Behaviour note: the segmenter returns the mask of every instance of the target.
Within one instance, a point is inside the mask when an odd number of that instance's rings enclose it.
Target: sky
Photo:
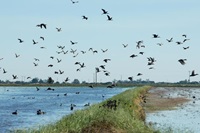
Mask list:
[[[133,77],[133,80],[141,79],[145,80],[149,79],[158,82],[176,82],[182,80],[188,79],[191,71],[195,70],[195,73],[200,74],[200,64],[198,57],[200,47],[199,42],[199,26],[200,20],[199,16],[200,10],[200,1],[196,0],[166,0],[168,1],[152,0],[148,1],[144,0],[121,0],[78,0],[78,3],[73,4],[71,0],[16,0],[3,0],[0,5],[0,14],[1,18],[0,25],[1,40],[0,45],[0,79],[15,81],[19,80],[30,81],[27,77],[43,79],[51,77],[56,81],[62,82],[68,77],[71,83],[75,78],[81,81],[94,82],[95,67],[101,68],[98,74],[98,82],[104,82],[116,80],[128,80],[128,77]],[[148,57],[155,58],[156,62],[152,66],[148,66]],[[108,11],[108,15],[112,17],[112,21],[107,21],[107,15],[103,13],[101,9]],[[137,41],[143,41],[144,48],[136,48]],[[63,51],[57,46],[65,46],[64,51],[68,51],[67,55],[63,53],[59,54],[57,52]],[[47,29],[42,28],[35,26],[42,23],[47,24]],[[199,75],[190,78],[191,81],[200,81]],[[178,61],[180,59],[187,59],[185,65],[181,65]],[[105,64],[105,71],[109,73],[107,77],[100,66]],[[182,42],[185,39],[190,39],[180,45],[175,44],[178,40]],[[76,62],[84,63],[84,67],[77,71],[81,66],[74,63]],[[64,71],[64,74],[54,74],[54,71]],[[158,34],[160,38],[153,38],[153,34]],[[169,44],[166,39],[174,38]],[[70,53],[71,49],[76,50],[75,54]],[[56,28],[62,28],[61,32],[57,32]],[[12,75],[17,75],[18,79],[13,79]],[[24,43],[19,43],[18,38],[22,39]],[[78,42],[72,46],[70,41]],[[129,58],[133,54],[138,56],[134,58]],[[103,60],[105,59],[112,59],[106,63]],[[89,18],[86,20],[82,18],[83,15]],[[34,45],[32,39],[39,43]],[[93,53],[90,48],[99,52]],[[57,63],[57,59],[62,60],[60,63]],[[125,48],[121,44],[129,45]],[[183,47],[189,47],[189,49],[184,50]],[[105,50],[108,49],[104,54],[101,49]],[[47,67],[50,63],[54,67]],[[138,72],[143,74],[137,77]],[[3,74],[3,69],[8,72]],[[81,51],[87,51],[83,55]],[[143,56],[138,52],[144,52]],[[20,55],[17,59],[15,54]],[[164,44],[160,47],[158,43]],[[36,62],[34,58],[40,59]],[[39,37],[44,37],[44,41]],[[51,55],[55,59],[50,59]],[[39,66],[34,66],[35,62]],[[186,38],[181,35],[187,35]],[[155,69],[148,69],[152,67]],[[43,50],[41,47],[45,47]]]

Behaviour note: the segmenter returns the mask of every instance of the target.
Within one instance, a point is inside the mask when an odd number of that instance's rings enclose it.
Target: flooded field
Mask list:
[[[37,128],[42,125],[55,122],[60,119],[64,116],[69,114],[76,110],[86,108],[85,104],[86,105],[90,104],[98,103],[124,91],[130,88],[126,88],[96,88],[92,89],[88,87],[52,87],[51,90],[47,90],[49,87],[38,87],[38,91],[36,87],[0,87],[0,103],[1,101],[0,108],[0,132],[3,133],[18,129]],[[37,115],[37,110],[40,110],[46,114],[41,115]],[[70,109],[72,103],[74,106],[73,110]],[[11,114],[17,110],[17,115]]]
[[[183,133],[199,133],[200,129],[200,88],[187,88],[177,87],[165,88],[160,87],[150,90],[148,95],[147,96],[146,110],[147,112],[146,122],[150,125],[164,132]],[[150,103],[153,102],[155,103]]]

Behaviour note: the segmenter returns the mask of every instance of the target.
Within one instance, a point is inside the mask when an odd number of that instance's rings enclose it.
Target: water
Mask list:
[[[90,104],[98,103],[124,91],[130,88],[109,88],[111,89],[105,88],[96,88],[92,89],[88,87],[51,87],[55,89],[54,91],[50,90],[47,91],[47,87],[39,87],[39,91],[36,90],[36,87],[0,87],[0,132],[3,133],[18,129],[36,128],[42,125],[55,122],[60,119],[64,116],[69,114],[76,110],[85,108],[84,104],[91,103]],[[36,113],[39,108],[47,114],[41,115],[37,115]],[[75,104],[76,106],[72,112],[70,109],[70,104]],[[15,110],[19,111],[17,115],[12,114]],[[76,92],[81,92],[77,95]],[[63,95],[67,93],[67,96]]]
[[[200,131],[200,89],[198,88],[175,88],[170,94],[171,97],[183,97],[189,99],[190,101],[184,104],[179,106],[176,110],[171,110],[161,111],[153,113],[148,113],[146,119],[147,123],[152,122],[154,123],[154,127],[164,132],[165,131],[171,131],[174,133],[199,133]]]

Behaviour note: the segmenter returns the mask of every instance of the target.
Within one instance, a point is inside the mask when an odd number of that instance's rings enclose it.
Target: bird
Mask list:
[[[100,68],[105,69],[105,65],[101,65],[98,67],[102,67]]]
[[[189,49],[189,45],[188,47],[183,47],[184,50]]]
[[[85,54],[87,52],[85,51],[81,51],[82,54]]]
[[[11,113],[14,115],[17,115],[18,114],[17,110]]]
[[[71,0],[72,4],[78,3],[80,1],[75,1]]]
[[[35,26],[42,28],[40,29],[44,28],[47,29],[47,24],[42,23]]]
[[[82,68],[86,67],[83,62],[82,64],[80,64],[81,69]]]
[[[60,70],[59,69],[59,73],[62,74],[65,72]]]
[[[74,54],[76,54],[74,53],[78,50],[76,49],[77,50],[72,49],[71,50],[70,52]]]
[[[145,53],[143,52],[139,52],[139,54],[143,55]]]
[[[71,103],[70,110],[72,111],[74,109],[74,105],[72,104]]]
[[[128,77],[128,78],[131,82],[133,79],[133,77]]]
[[[38,66],[38,64],[34,62],[33,61],[34,66]]]
[[[187,38],[187,35],[185,34],[181,35],[186,38]]]
[[[36,88],[38,92],[40,90],[37,86]]]
[[[82,17],[82,19],[88,20],[88,16],[87,18],[84,14]]]
[[[183,43],[179,41],[175,42],[177,43],[177,45],[183,44]]]
[[[40,36],[40,40],[41,38],[44,42],[44,37]]]
[[[63,60],[62,59],[58,59],[57,57],[57,63],[59,63]]]
[[[70,79],[67,77],[65,80],[65,82],[68,82]]]
[[[100,70],[97,66],[96,69],[95,67],[96,73],[100,72]]]
[[[109,61],[111,61],[111,59],[104,59],[103,61],[106,63]]]
[[[90,105],[89,101],[88,103],[83,106],[87,107],[85,106],[90,106]]]
[[[183,43],[189,40],[191,39],[185,39],[184,38]]]
[[[107,16],[107,20],[110,21],[114,20],[112,18],[112,16],[111,18],[108,14]]]
[[[34,58],[35,61],[41,61],[37,58]]]
[[[49,64],[48,67],[53,67],[53,65],[51,64]]]
[[[87,87],[94,88],[93,85],[90,85]]]
[[[122,44],[125,49],[128,45],[129,44],[124,45],[126,44]]]
[[[162,46],[164,44],[160,43],[157,43],[157,45]]]
[[[137,76],[141,76],[142,74],[143,73],[138,73]]]
[[[13,79],[17,79],[18,78],[17,75],[12,75],[13,77]]]
[[[198,75],[199,74],[195,73],[194,69],[190,75],[190,77],[193,77]]]
[[[15,52],[15,57],[17,58],[21,55],[17,55]]]
[[[107,52],[108,50],[109,49],[102,50],[104,49],[101,49],[103,53]]]
[[[106,72],[104,73],[106,76],[110,76],[110,72]]]
[[[61,28],[56,28],[58,32],[61,32]]]
[[[71,45],[77,44],[79,42],[70,41],[71,43]]]
[[[19,42],[19,43],[23,43],[24,41],[22,39],[18,38]]]
[[[100,9],[104,12],[101,14],[109,14],[107,13],[109,12],[104,9]]]
[[[3,70],[3,74],[7,73],[7,72],[4,68]]]
[[[96,51],[95,49],[93,52],[94,55],[94,53],[98,53],[97,49]]]
[[[171,39],[165,39],[169,42],[172,42],[173,40],[173,38],[169,38]]]
[[[47,112],[44,112],[39,109],[39,111],[38,109],[36,114],[39,115],[45,114]]]
[[[140,49],[138,48],[140,48],[142,43],[143,43],[143,40],[139,40],[141,41],[135,42],[137,43],[136,48]]]
[[[75,62],[75,65],[80,65],[80,62]]]
[[[188,59],[179,59],[178,62],[179,62],[183,65],[187,64],[184,62]]]
[[[39,43],[34,40],[31,41],[33,41],[33,45],[38,44],[36,43]]]
[[[137,55],[133,54],[129,57],[133,58],[138,56]]]
[[[159,38],[161,37],[157,34],[153,34],[153,38]]]

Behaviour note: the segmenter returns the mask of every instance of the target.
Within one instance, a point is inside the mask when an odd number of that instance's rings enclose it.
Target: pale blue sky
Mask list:
[[[200,1],[196,0],[168,0],[163,1],[157,0],[143,1],[127,0],[120,1],[112,0],[81,0],[76,4],[72,4],[70,0],[7,0],[3,0],[0,5],[0,13],[1,19],[0,23],[1,43],[0,58],[5,58],[0,61],[0,79],[5,80],[7,79],[12,80],[12,74],[18,75],[20,81],[22,76],[26,77],[30,76],[45,79],[50,76],[56,80],[62,81],[68,76],[71,82],[75,77],[81,81],[87,81],[92,82],[93,78],[94,68],[106,64],[106,70],[110,72],[110,76],[105,76],[103,72],[100,72],[98,77],[99,81],[127,80],[128,76],[133,76],[134,80],[140,78],[144,80],[148,79],[158,81],[164,81],[175,82],[181,80],[187,79],[190,71],[195,70],[195,72],[200,74],[200,62],[198,62],[198,56],[200,47],[199,42],[199,26],[200,20],[199,16],[200,10]],[[78,56],[75,59],[71,53],[58,55],[55,51],[60,51],[57,47],[57,45],[65,46],[65,51],[72,49],[77,49]],[[149,66],[147,66],[147,57],[153,57],[157,60],[154,66],[155,70],[149,70]],[[75,71],[78,67],[73,64],[78,61],[84,63],[86,67],[77,72]],[[177,45],[175,41],[181,41],[184,39],[183,34],[186,34],[190,40],[181,45]],[[102,8],[108,11],[109,15],[113,17],[113,21],[107,21],[107,16],[102,14]],[[136,42],[142,40],[146,48],[136,49]],[[35,26],[41,23],[47,23],[47,30]],[[182,58],[187,60],[184,66],[177,61]],[[200,81],[200,76],[191,77],[191,81]],[[36,68],[33,64],[34,58],[40,59]],[[59,70],[66,71],[61,75],[55,75],[54,72]],[[93,54],[87,49],[92,48],[98,51],[98,54]],[[153,39],[151,35],[155,33],[162,38]],[[102,61],[106,58],[112,59],[107,64]],[[40,42],[36,45],[32,45],[32,39]],[[129,56],[136,53],[138,57],[131,59]],[[169,43],[165,40],[170,38],[173,37],[173,42]],[[61,32],[56,32],[56,27],[63,28]],[[75,45],[71,45],[70,40],[79,42]],[[18,37],[25,41],[21,45],[18,40]],[[88,17],[87,21],[82,19],[82,14]],[[62,59],[62,63],[57,63],[56,58]],[[101,49],[108,49],[107,53],[102,53]],[[81,49],[87,52],[84,55],[80,53]],[[15,59],[15,53],[20,54],[19,58]],[[128,44],[128,48],[123,48],[122,44]],[[182,48],[187,46],[191,46],[186,51]],[[46,66],[53,63],[54,67],[50,68]],[[40,36],[46,37],[44,41],[40,40]],[[136,76],[139,72],[143,74],[141,77]],[[158,46],[157,43],[163,43],[163,46]],[[50,59],[50,56],[55,56],[54,60]],[[8,72],[3,74],[3,68]],[[46,47],[46,49],[40,49],[41,46]],[[142,51],[145,55],[138,55]]]

